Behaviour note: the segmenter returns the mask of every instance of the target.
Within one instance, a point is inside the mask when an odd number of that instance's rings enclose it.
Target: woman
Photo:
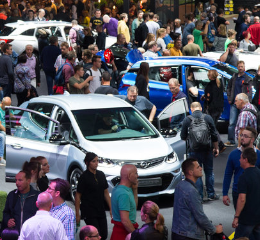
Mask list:
[[[16,75],[14,83],[14,91],[16,94],[18,102],[18,106],[19,106],[24,102],[30,99],[30,95],[31,85],[30,81],[29,68],[25,65],[27,60],[27,58],[25,54],[23,54],[18,57],[18,64],[15,69],[15,73]]]
[[[139,96],[143,96],[147,98],[149,101],[149,68],[149,64],[145,62],[142,62],[140,65],[140,67],[136,77],[136,81],[135,84],[138,89],[138,94]]]
[[[194,11],[194,15],[197,20],[200,20],[200,16],[203,11],[203,3],[202,2],[198,2]]]
[[[151,33],[148,33],[146,38],[142,45],[146,52],[148,49],[148,45],[151,41],[155,41],[155,35]]]
[[[46,158],[42,156],[37,156],[39,157],[32,157],[30,160],[30,162],[36,162],[41,164],[41,170],[39,174],[39,179],[38,177],[37,183],[39,190],[42,192],[46,191],[49,185],[49,180],[46,174],[49,173],[50,169],[50,167]]]
[[[251,36],[250,32],[246,31],[245,31],[242,33],[243,39],[244,40],[240,41],[239,49],[243,49],[245,51],[254,51],[256,48],[255,44],[252,41],[248,40],[252,37]]]
[[[171,31],[171,27],[172,26],[168,25],[166,27],[166,34],[164,38],[163,39],[166,45],[166,47],[169,43],[173,42],[173,40],[170,35]]]
[[[225,47],[225,41],[227,40],[227,36],[226,27],[224,24],[220,24],[217,30],[218,30],[216,35],[215,36],[213,44],[213,47],[215,47],[215,51],[224,51]]]
[[[38,190],[39,190],[39,188],[37,182],[39,178],[39,176],[41,169],[41,164],[37,162],[31,162],[25,161],[27,162],[24,162],[22,169],[22,171],[26,171],[30,173],[31,173],[31,179],[30,184],[33,189]]]
[[[163,39],[166,35],[166,30],[165,28],[161,28],[157,30],[156,34],[157,40],[156,39],[157,44],[160,49],[160,50],[161,55],[166,48],[166,45]]]
[[[94,40],[95,42],[93,35],[92,37],[92,33],[91,28],[87,27],[86,26],[83,30],[85,36],[83,42],[82,46],[84,50],[85,49],[88,49],[88,46],[94,43]]]
[[[127,236],[127,240],[131,239],[132,240],[167,240],[168,238],[168,230],[164,224],[164,217],[159,212],[159,208],[157,204],[151,201],[146,201],[143,205],[141,209],[141,220],[146,223],[141,227],[142,228],[136,230]],[[155,223],[153,222],[156,221]]]
[[[213,118],[216,127],[217,125],[218,120],[222,113],[224,108],[224,92],[223,85],[221,81],[218,77],[218,72],[215,70],[209,70],[208,74],[208,78],[210,81],[207,85],[205,89],[204,94],[201,99],[204,99],[204,112],[208,114]],[[221,141],[219,133],[218,132],[219,151],[220,153],[224,151],[226,147],[225,147],[223,142]]]
[[[111,209],[111,201],[110,196],[108,190],[108,184],[105,176],[102,171],[97,170],[98,164],[98,156],[94,153],[88,152],[85,157],[84,161],[87,167],[87,170],[83,172],[83,173],[79,179],[75,198],[76,220],[77,224],[79,224],[82,217],[87,225],[92,225],[96,227],[102,239],[106,239],[108,234],[106,214],[105,211],[104,200],[106,200],[110,210],[110,214],[112,218]],[[79,214],[79,210],[81,211],[81,215]]]
[[[229,43],[233,41],[234,40],[235,40],[237,32],[235,30],[231,29],[229,29],[227,35],[228,36],[225,42],[225,50],[224,48],[225,52],[227,48]]]
[[[256,92],[252,101],[252,104],[256,106],[257,106],[258,110],[260,110],[260,94],[259,96],[260,88],[260,65],[259,65],[257,73],[254,78],[253,81],[253,85],[256,91]]]

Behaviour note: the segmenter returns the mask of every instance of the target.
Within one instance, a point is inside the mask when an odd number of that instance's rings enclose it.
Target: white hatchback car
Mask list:
[[[7,44],[8,43],[12,44],[13,50],[19,55],[23,53],[27,44],[31,44],[34,48],[34,53],[38,55],[38,30],[43,28],[44,29],[49,29],[52,35],[58,37],[59,44],[64,41],[68,41],[68,35],[71,28],[71,22],[53,21],[27,21],[25,22],[20,20],[14,23],[8,23],[0,34],[0,40],[4,40]],[[106,41],[106,48],[110,47],[114,43],[116,42],[116,37],[107,36]],[[80,30],[84,27],[80,26]]]

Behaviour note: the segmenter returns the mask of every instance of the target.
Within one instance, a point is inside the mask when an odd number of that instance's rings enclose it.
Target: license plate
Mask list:
[[[158,178],[154,178],[142,179],[137,179],[139,180],[138,183],[138,187],[147,187],[158,186],[162,186],[162,180],[159,176]]]

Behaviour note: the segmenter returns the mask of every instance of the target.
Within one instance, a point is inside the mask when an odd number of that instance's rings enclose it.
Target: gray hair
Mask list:
[[[135,86],[130,86],[129,88],[128,86],[127,93],[130,92],[134,92],[138,93],[138,88]]]
[[[239,94],[235,97],[239,100],[242,100],[244,103],[248,103],[249,101],[249,100],[248,96],[244,93],[241,93]]]
[[[33,48],[33,45],[29,44],[27,44],[25,48],[25,49],[29,46]]]
[[[71,59],[76,58],[76,55],[74,51],[69,51],[67,54],[67,59],[69,60],[73,60]]]
[[[44,12],[45,14],[45,10],[43,9],[39,9],[38,12]]]
[[[178,79],[174,78],[171,78],[168,82],[169,86],[171,84],[175,85],[179,85],[179,83]]]
[[[187,36],[187,38],[188,42],[192,40],[193,42],[194,40],[194,36],[190,34]]]
[[[72,25],[78,25],[78,21],[76,20],[72,20],[71,24],[72,22]]]

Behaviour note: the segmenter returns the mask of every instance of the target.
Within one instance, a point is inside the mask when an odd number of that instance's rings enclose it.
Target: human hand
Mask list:
[[[213,152],[213,153],[216,158],[219,154],[219,149],[215,149],[214,147]]]
[[[16,227],[15,226],[15,220],[12,218],[8,220],[7,226],[10,228]]]
[[[117,131],[118,130],[118,126],[116,125],[115,125],[110,129],[113,131]]]
[[[91,81],[93,80],[93,76],[89,76],[86,80]]]
[[[27,98],[30,97],[30,90],[28,90],[26,98],[27,96]]]
[[[231,205],[230,204],[230,200],[228,196],[226,195],[227,196],[223,196],[223,204],[227,206]]]
[[[216,233],[222,233],[223,231],[223,226],[220,224],[216,226]]]
[[[211,30],[211,32],[214,36],[215,34],[215,30]]]
[[[237,228],[238,226],[238,218],[234,218],[232,225],[233,228]]]
[[[210,23],[209,19],[206,23],[208,26]]]

